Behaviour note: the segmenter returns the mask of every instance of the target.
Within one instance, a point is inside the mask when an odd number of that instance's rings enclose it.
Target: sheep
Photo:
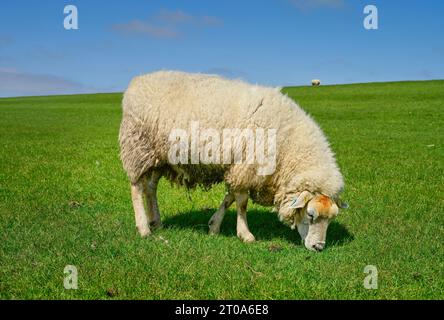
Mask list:
[[[306,249],[320,251],[324,248],[327,227],[331,220],[337,216],[342,203],[338,197],[344,186],[343,179],[327,140],[318,125],[289,97],[281,93],[281,89],[249,84],[240,80],[229,80],[215,75],[197,74],[174,71],[159,71],[135,77],[123,95],[122,106],[123,112],[119,135],[120,156],[131,185],[131,194],[137,229],[142,237],[147,236],[155,229],[161,227],[161,222],[156,193],[159,180],[162,176],[176,185],[193,188],[199,185],[206,187],[223,182],[228,187],[224,199],[209,221],[209,235],[218,234],[226,211],[235,201],[237,208],[237,236],[244,242],[254,242],[255,238],[247,224],[247,204],[249,198],[260,205],[274,207],[280,220],[298,231]],[[193,151],[185,144],[192,135],[189,130],[197,122],[202,127],[217,133],[233,128],[249,130],[256,133],[267,129],[269,141],[275,142],[274,165],[272,160],[269,172],[264,172],[264,163],[233,160],[232,154],[224,149],[223,155],[228,154],[229,161],[200,162],[191,160]],[[170,157],[178,155],[171,148],[179,146],[185,147],[181,161],[172,161]],[[247,144],[246,140],[234,147],[243,156],[247,155]],[[195,150],[202,150],[202,143],[209,142],[200,140]],[[273,154],[273,143],[267,146],[269,154]],[[180,142],[174,132],[179,132],[184,140]],[[255,142],[266,141],[263,137]]]
[[[312,86],[320,86],[321,82],[319,79],[313,79],[311,82]]]

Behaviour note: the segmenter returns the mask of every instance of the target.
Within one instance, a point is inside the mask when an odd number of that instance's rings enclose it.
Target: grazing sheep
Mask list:
[[[312,86],[319,86],[321,83],[322,82],[318,79],[313,79],[311,82]]]
[[[177,184],[192,188],[198,185],[208,187],[215,183],[225,182],[228,190],[219,208],[209,221],[209,234],[218,234],[226,210],[235,201],[237,205],[237,236],[245,242],[256,240],[247,225],[246,209],[249,196],[256,203],[266,206],[275,206],[281,221],[298,230],[308,249],[320,251],[324,248],[326,232],[329,222],[337,215],[340,204],[338,196],[343,187],[343,179],[328,143],[320,128],[297,104],[278,89],[251,85],[238,80],[228,80],[218,76],[168,71],[161,71],[133,78],[123,97],[123,115],[119,137],[123,166],[129,176],[136,223],[139,233],[143,236],[150,234],[152,229],[161,226],[156,194],[157,184],[162,176]],[[230,161],[206,163],[189,160],[190,149],[181,154],[187,158],[178,163],[172,163],[172,147],[177,141],[173,133],[177,131],[192,139],[194,122],[214,132],[222,132],[228,128],[248,129],[252,132],[258,132],[262,129],[268,130],[268,142],[275,132],[275,161],[271,171],[263,172],[264,163]],[[243,157],[248,150],[246,142],[235,146]],[[273,155],[273,144],[268,144],[268,153]],[[231,161],[231,152],[224,150],[224,160],[227,153]],[[201,141],[196,150],[202,150]],[[266,140],[257,138],[257,142]]]

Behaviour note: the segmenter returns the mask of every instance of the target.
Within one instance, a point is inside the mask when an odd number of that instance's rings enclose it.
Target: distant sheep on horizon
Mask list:
[[[319,79],[313,79],[311,82],[312,86],[320,86],[321,82]]]

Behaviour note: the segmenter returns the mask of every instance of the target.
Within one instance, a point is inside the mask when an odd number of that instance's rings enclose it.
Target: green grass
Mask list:
[[[296,232],[281,224],[269,209],[249,204],[249,226],[258,241],[253,244],[243,244],[235,236],[235,208],[228,212],[219,237],[207,236],[207,222],[223,197],[223,186],[218,186],[209,191],[197,190],[190,193],[191,201],[185,190],[174,188],[162,180],[159,189],[159,200],[164,228],[147,239],[141,239],[136,232],[127,179],[121,167],[117,138],[121,112],[120,108],[121,94],[104,94],[0,99],[0,298],[130,299],[325,299],[377,299],[444,299],[444,218],[443,214],[444,98],[444,81],[431,81],[288,88],[283,89],[315,118],[328,136],[346,180],[344,198],[351,206],[329,227],[327,247],[322,253],[313,253],[304,249]],[[79,273],[79,290],[64,290],[64,267],[69,264],[77,266]],[[375,265],[379,272],[378,290],[368,290],[363,287],[365,265]]]

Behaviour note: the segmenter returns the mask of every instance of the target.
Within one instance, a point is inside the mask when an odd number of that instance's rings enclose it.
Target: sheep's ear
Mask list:
[[[303,191],[297,198],[293,199],[289,206],[289,208],[295,208],[293,209],[303,208],[306,204],[309,201],[315,196],[308,191]]]
[[[337,198],[339,199],[335,199],[337,200],[335,201],[339,208],[344,209],[348,209],[349,207],[349,206],[345,201],[344,203],[341,199]]]

